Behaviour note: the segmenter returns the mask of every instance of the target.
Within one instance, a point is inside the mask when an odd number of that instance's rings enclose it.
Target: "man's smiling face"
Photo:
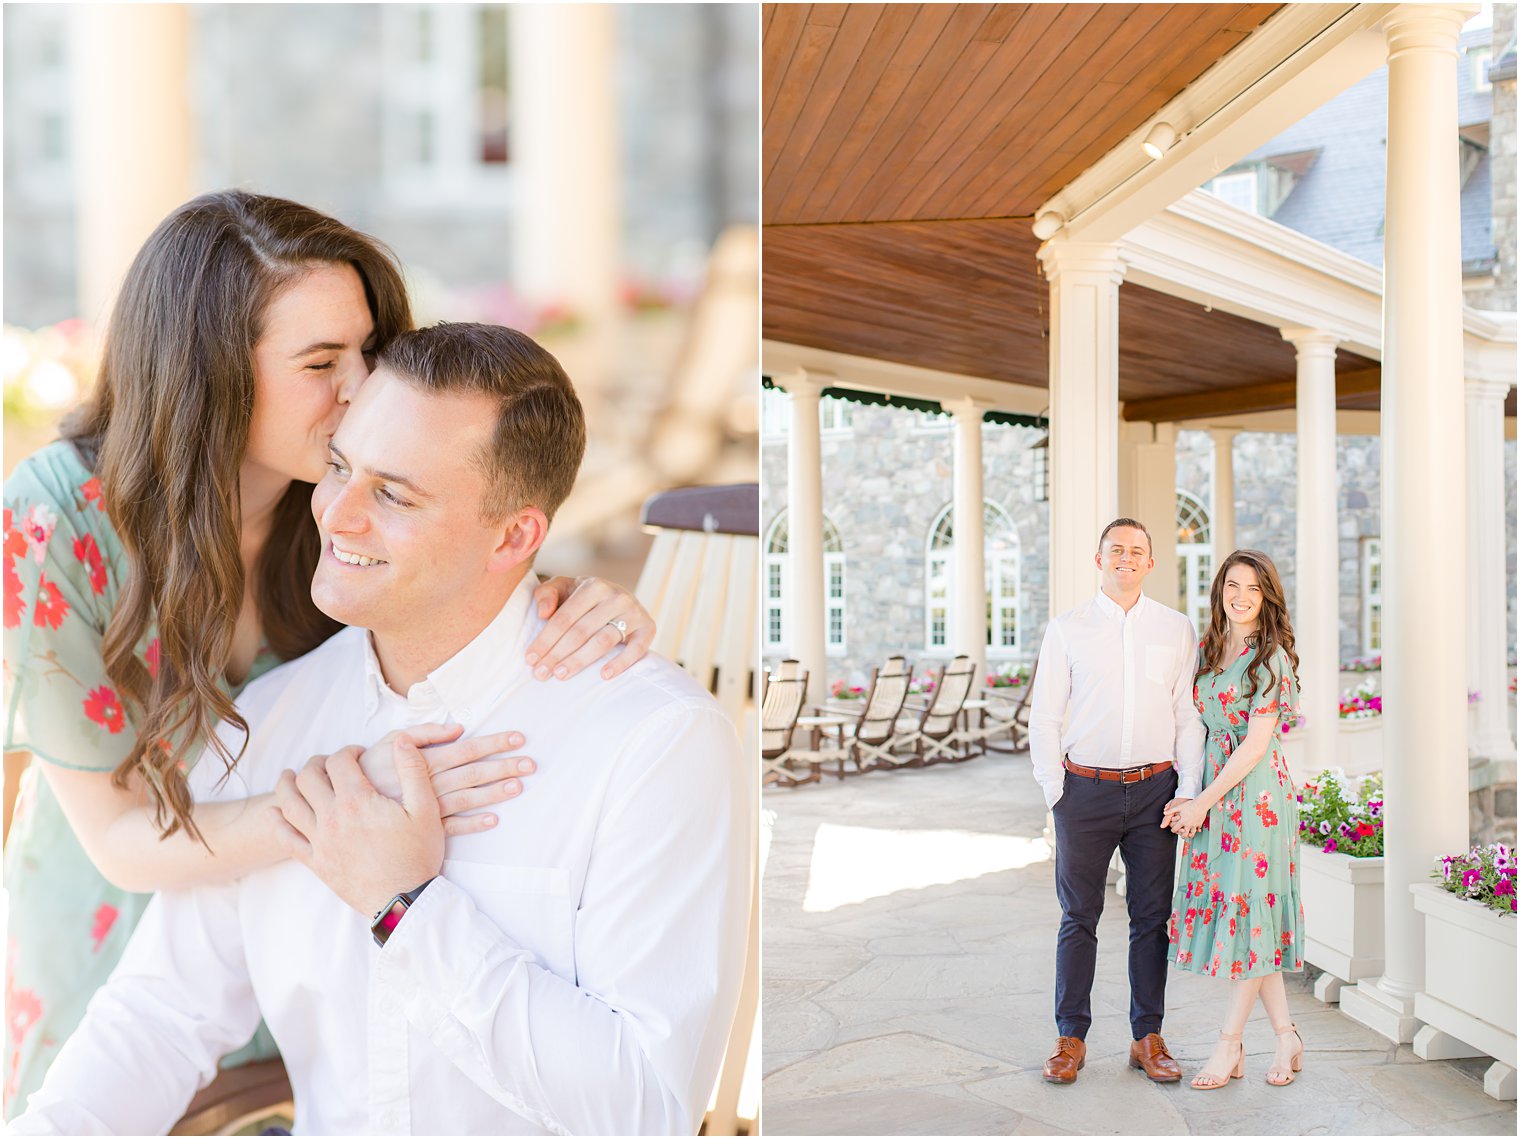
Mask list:
[[[312,506],[324,546],[312,584],[312,596],[318,607],[338,621],[382,632],[415,632],[469,607],[481,587],[507,524],[483,521],[481,508],[488,481],[479,460],[496,416],[496,403],[485,395],[424,392],[381,365],[362,388],[332,439],[327,472],[313,493]]]
[[[1103,537],[1095,560],[1101,572],[1104,590],[1111,593],[1130,594],[1139,590],[1144,578],[1154,567],[1149,540],[1145,532],[1135,527],[1115,526]]]

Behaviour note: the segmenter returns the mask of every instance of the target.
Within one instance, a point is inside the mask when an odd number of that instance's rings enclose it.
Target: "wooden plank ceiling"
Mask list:
[[[1034,259],[1038,241],[1020,221],[978,220],[853,226],[768,227],[764,234],[763,329],[769,339],[1038,387],[1047,386],[1048,288]],[[1119,395],[1127,418],[1164,421],[1232,412],[1293,407],[1295,352],[1276,329],[1128,283],[1120,289]],[[1377,364],[1343,350],[1336,357],[1340,406],[1377,409]]]
[[[1024,384],[1047,386],[1045,285],[1029,223],[1034,210],[1144,123],[1277,10],[1277,4],[771,5],[763,8],[764,332],[775,340]],[[1277,330],[1128,284],[1120,292],[1120,392],[1128,418],[1166,419],[1293,406],[1294,355]],[[1376,363],[1343,352],[1338,355],[1340,407],[1377,407]]]

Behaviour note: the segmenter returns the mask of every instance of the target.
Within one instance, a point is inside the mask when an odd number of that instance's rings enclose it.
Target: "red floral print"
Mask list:
[[[107,581],[106,570],[101,552],[92,534],[86,534],[73,542],[73,550],[75,558],[87,566],[91,588],[96,595],[103,594]]]
[[[107,686],[102,686],[91,691],[84,701],[84,708],[87,718],[105,727],[112,734],[118,734],[125,726],[124,710],[115,691]]]
[[[4,540],[3,552],[4,570],[4,628],[18,628],[21,623],[25,606],[22,597],[23,586],[15,566],[16,560],[25,554],[27,546],[25,537],[13,524],[13,513],[6,507],[3,514]]]
[[[1223,852],[1231,852],[1238,849],[1239,843],[1235,836],[1227,832],[1223,832],[1220,837],[1220,847]]]
[[[70,610],[69,604],[59,591],[57,586],[44,575],[40,574],[37,594],[34,604],[34,623],[38,628],[46,626],[56,631],[62,624]]]
[[[1243,962],[1237,959],[1232,962],[1230,972],[1230,976],[1232,980],[1237,980],[1241,978],[1244,970]]]
[[[22,598],[22,583],[13,565],[7,560],[4,566],[4,603],[3,620],[5,628],[16,628],[20,626],[24,613],[24,602]]]
[[[1267,857],[1264,855],[1258,855],[1255,866],[1255,873],[1258,878],[1265,878],[1268,872],[1269,864]]]
[[[86,503],[94,503],[98,509],[103,509],[101,498],[102,487],[98,477],[92,477],[80,486],[80,490]]]
[[[94,949],[97,953],[120,915],[116,907],[108,903],[103,903],[96,909],[91,934],[94,944]]]

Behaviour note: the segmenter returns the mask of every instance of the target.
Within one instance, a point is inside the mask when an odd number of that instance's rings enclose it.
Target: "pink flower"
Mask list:
[[[41,566],[44,562],[46,548],[57,522],[57,516],[47,505],[39,503],[34,505],[23,520],[21,528],[31,556],[37,565]]]

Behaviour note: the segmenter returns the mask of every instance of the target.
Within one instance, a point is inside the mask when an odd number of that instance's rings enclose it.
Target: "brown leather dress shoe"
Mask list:
[[[1070,1084],[1076,1080],[1078,1071],[1085,1065],[1086,1048],[1084,1040],[1075,1037],[1061,1036],[1057,1040],[1054,1052],[1044,1064],[1043,1075],[1048,1082]]]
[[[1160,1033],[1151,1033],[1131,1043],[1129,1063],[1131,1067],[1143,1070],[1147,1077],[1156,1082],[1173,1082],[1179,1080],[1181,1075],[1179,1066],[1171,1056]]]

